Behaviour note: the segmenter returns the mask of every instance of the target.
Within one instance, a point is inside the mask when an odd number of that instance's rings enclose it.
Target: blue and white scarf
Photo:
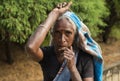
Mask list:
[[[65,16],[69,18],[73,21],[77,28],[79,32],[80,46],[81,49],[87,53],[93,56],[94,66],[94,81],[102,81],[103,69],[103,59],[101,53],[102,55],[101,50],[98,44],[94,41],[90,35],[90,34],[89,30],[85,24],[81,21],[80,20],[73,12],[69,11],[66,12],[62,15]],[[54,80],[55,81],[59,81],[59,80],[55,80],[56,79],[57,79],[58,76],[60,76],[59,79],[62,75],[62,74],[60,75],[58,74],[55,78]],[[64,73],[64,70],[63,70],[63,77],[66,72],[67,74],[67,70],[66,69]],[[64,68],[62,69],[66,68],[68,67],[62,67]],[[64,63],[66,62],[64,62],[63,65],[66,65]],[[70,79],[70,75],[68,78]],[[70,80],[66,80],[64,81],[68,81]]]

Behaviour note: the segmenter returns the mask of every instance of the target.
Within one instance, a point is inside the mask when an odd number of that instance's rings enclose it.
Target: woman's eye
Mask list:
[[[66,35],[71,35],[72,33],[70,31],[66,31]]]
[[[59,35],[61,33],[59,31],[55,31],[54,33],[55,35]]]

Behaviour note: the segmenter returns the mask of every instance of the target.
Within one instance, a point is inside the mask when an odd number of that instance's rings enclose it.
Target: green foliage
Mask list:
[[[93,37],[97,37],[101,32],[103,32],[102,28],[98,28],[100,27],[104,27],[106,26],[106,22],[105,24],[103,20],[104,19],[109,15],[109,11],[107,7],[106,8],[106,4],[105,0],[72,0],[73,4],[72,3],[71,10],[77,14],[81,19],[89,28],[91,32]],[[53,2],[51,1],[49,2],[52,2],[53,6],[54,7],[57,3],[64,2],[64,0],[57,0]],[[71,0],[67,0],[67,2],[71,1]]]
[[[117,14],[118,21],[117,21],[112,29],[111,35],[116,38],[119,39],[120,39],[120,0],[113,0],[115,4],[115,10]]]
[[[10,41],[21,43],[24,43],[27,39],[34,31],[39,25],[40,23],[44,21],[47,16],[48,13],[55,7],[57,3],[65,1],[63,0],[0,0],[0,35],[1,35],[3,40],[5,40],[5,36],[6,32],[8,32],[10,36]],[[71,7],[71,11],[72,9],[80,18],[81,16],[81,20],[89,27],[91,32],[94,37],[98,35],[98,34],[103,31],[99,29],[98,26],[103,26],[107,25],[101,20],[104,18],[109,14],[108,10],[105,5],[106,5],[104,0],[72,0],[73,1],[73,3]],[[72,1],[70,0],[66,0],[67,2]],[[49,38],[45,40],[49,40]]]
[[[120,40],[120,22],[118,23],[117,23],[113,26],[111,30],[110,37],[115,38],[119,40]]]
[[[104,32],[102,36],[103,38],[103,40],[106,44],[107,42],[112,35],[112,38],[118,38],[119,37],[119,33],[120,27],[119,28],[120,22],[120,7],[119,3],[120,5],[120,0],[106,0],[107,6],[109,8],[110,14],[105,20],[105,21],[107,24],[106,29],[105,27]]]
[[[10,41],[21,43],[24,43],[25,41],[28,37],[33,31],[37,26],[38,28],[38,26],[42,20],[44,20],[46,16],[47,15],[45,11],[46,11],[46,7],[42,6],[40,2],[41,1],[35,0],[4,0],[0,2],[0,34],[2,35],[2,39],[5,40],[5,36],[6,32],[8,32],[10,36]]]
[[[93,37],[97,37],[101,32],[103,32],[102,28],[100,29],[99,27],[105,27],[106,25],[107,24],[103,22],[103,18],[104,19],[109,15],[109,11],[107,7],[106,8],[106,4],[105,0],[72,0],[73,4],[72,3],[71,10],[77,14],[81,19],[89,28],[91,32]],[[64,2],[64,0],[58,0],[54,1],[49,1],[48,3],[53,5],[51,8],[51,5],[46,5],[46,6],[48,10],[49,13],[51,9],[55,7],[53,6],[57,6],[55,5],[60,2]],[[71,1],[71,0],[67,0],[67,2]]]
[[[97,26],[104,27],[106,26],[106,23],[103,22],[103,19],[107,17],[109,15],[109,11],[106,6],[106,4],[104,0],[76,0],[78,1],[74,1],[72,10],[74,10],[79,16],[80,18],[81,16],[81,19],[89,28],[91,32],[93,37],[99,36],[97,35],[102,32],[102,30],[98,28],[100,27]]]
[[[113,0],[113,1],[115,5],[115,10],[117,13],[117,15],[120,19],[120,0]]]
[[[109,15],[109,11],[107,7],[106,8],[106,4],[105,0],[72,0],[73,4],[72,3],[71,10],[77,14],[81,19],[89,28],[91,32],[93,37],[99,36],[98,35],[102,32],[104,31],[101,29],[100,30],[98,26],[103,27],[107,26],[105,25],[107,24],[103,22],[103,18],[104,19]],[[64,2],[64,0],[57,0],[53,2],[51,0],[50,3],[54,5],[52,7],[56,6],[57,3]],[[71,1],[71,0],[67,0],[67,2]],[[51,8],[49,11],[53,8],[49,7]]]

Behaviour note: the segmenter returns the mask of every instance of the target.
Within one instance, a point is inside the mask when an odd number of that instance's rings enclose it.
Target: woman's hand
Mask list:
[[[77,69],[75,61],[76,57],[75,58],[75,53],[73,51],[72,45],[70,48],[65,48],[63,55],[64,53],[64,59],[68,60],[67,61],[67,66],[71,74],[71,77],[72,81],[83,81],[80,75],[78,70]],[[87,81],[86,79],[85,81]]]
[[[70,70],[74,69],[72,68],[76,66],[75,63],[75,53],[73,51],[72,45],[70,48],[65,47],[60,50],[64,50],[63,55],[64,59],[67,61],[67,65],[69,69]]]
[[[51,11],[58,13],[60,15],[64,13],[68,10],[69,10],[70,6],[71,6],[72,2],[66,3],[68,2],[62,2],[64,3],[59,3],[56,8],[55,8]]]

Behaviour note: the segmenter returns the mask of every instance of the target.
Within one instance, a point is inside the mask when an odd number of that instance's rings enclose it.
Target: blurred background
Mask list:
[[[0,81],[42,81],[43,77],[41,68],[39,64],[33,61],[25,51],[24,48],[24,44],[25,46],[26,42],[30,36],[39,25],[41,23],[45,20],[49,12],[59,3],[65,1],[65,0],[0,0]],[[76,13],[79,17],[88,27],[90,29],[91,35],[100,45],[103,53],[102,53],[104,61],[104,72],[103,81],[120,81],[120,0],[66,0],[66,3],[67,2],[72,1],[73,3],[71,7],[71,10]],[[45,46],[49,44],[50,37],[50,33],[49,32],[42,46]]]

